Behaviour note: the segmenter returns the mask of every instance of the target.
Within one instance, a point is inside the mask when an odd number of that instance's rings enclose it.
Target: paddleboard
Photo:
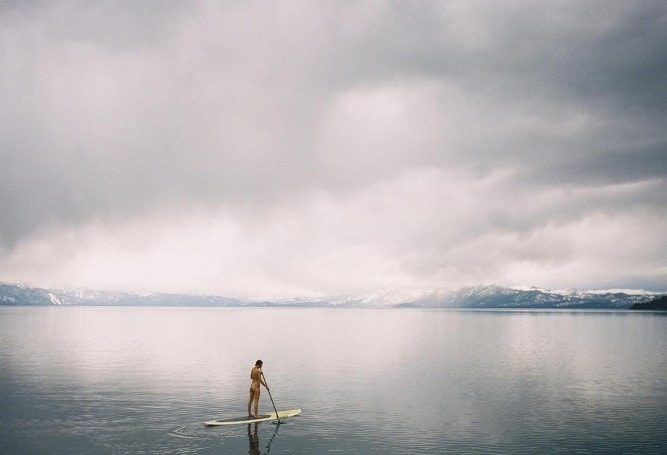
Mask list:
[[[233,418],[212,420],[204,423],[207,426],[214,426],[231,425],[255,423],[265,421],[286,418],[295,416],[301,414],[301,409],[291,409],[293,410],[279,411],[277,415],[274,413],[260,415],[256,417],[252,417],[246,416]]]

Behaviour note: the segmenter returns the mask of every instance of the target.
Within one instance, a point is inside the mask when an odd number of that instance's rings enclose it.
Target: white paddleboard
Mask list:
[[[279,411],[277,415],[274,413],[260,415],[256,417],[251,417],[247,416],[232,418],[211,420],[204,423],[207,426],[216,426],[229,425],[246,424],[291,417],[301,414],[301,409],[291,409],[293,410]]]

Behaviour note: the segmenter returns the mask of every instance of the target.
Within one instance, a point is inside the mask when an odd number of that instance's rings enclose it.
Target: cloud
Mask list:
[[[657,228],[665,225],[665,75],[667,9],[660,3],[562,2],[552,4],[453,2],[394,4],[387,2],[236,4],[162,2],[159,7],[123,2],[3,2],[0,13],[0,156],[4,165],[0,182],[0,272],[4,280],[240,295],[277,295],[355,292],[390,285],[409,287],[495,282],[560,287],[600,287],[612,281],[657,288],[663,284],[665,243]],[[625,265],[613,252],[627,254]],[[643,246],[631,249],[629,237]]]

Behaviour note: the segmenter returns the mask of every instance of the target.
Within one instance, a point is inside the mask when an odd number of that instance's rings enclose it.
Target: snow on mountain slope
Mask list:
[[[181,295],[175,294],[135,294],[77,289],[72,291],[50,290],[0,283],[0,305],[96,305],[119,306],[209,306],[324,307],[365,308],[392,307],[443,308],[520,308],[623,309],[654,299],[662,294],[640,290],[622,290],[618,289],[587,291],[573,290],[550,290],[532,287],[503,287],[495,285],[484,285],[450,289],[402,290],[390,287],[363,296],[343,296],[286,299],[267,301],[242,300],[216,296]]]

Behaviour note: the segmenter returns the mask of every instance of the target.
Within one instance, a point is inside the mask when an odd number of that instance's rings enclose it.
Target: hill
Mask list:
[[[74,306],[78,305],[99,306],[234,306],[245,306],[249,302],[241,300],[223,297],[155,293],[157,294],[139,294],[82,289],[70,290],[59,290],[35,288],[4,283],[0,283],[0,305],[13,305],[34,306],[55,305]]]
[[[654,310],[667,311],[667,295],[655,299],[647,302],[642,303],[638,303],[631,306],[630,310]]]
[[[244,307],[311,307],[374,308],[384,307],[409,308],[457,308],[480,309],[488,308],[529,309],[627,309],[655,298],[657,294],[644,291],[622,290],[589,291],[567,290],[558,291],[535,288],[509,288],[497,286],[478,286],[455,289],[443,289],[412,291],[407,292],[389,288],[365,296],[344,296],[313,298],[297,298],[273,300],[245,300],[216,296],[169,294],[139,294],[81,289],[73,290],[59,290],[35,288],[4,283],[0,283],[0,305],[44,306],[49,305],[138,306]]]

